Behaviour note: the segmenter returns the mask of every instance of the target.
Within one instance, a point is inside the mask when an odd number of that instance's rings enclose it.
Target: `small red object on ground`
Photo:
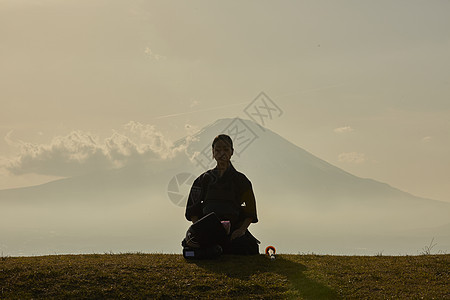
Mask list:
[[[266,246],[265,252],[268,256],[269,255],[272,260],[276,259],[275,258],[275,255],[276,251],[274,247],[272,246],[268,246],[267,248]]]

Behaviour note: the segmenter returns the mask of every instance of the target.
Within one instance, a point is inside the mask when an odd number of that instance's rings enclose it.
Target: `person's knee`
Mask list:
[[[254,237],[249,234],[246,234],[242,236],[233,240],[231,244],[232,254],[243,255],[252,255],[259,254],[259,246],[258,242]]]

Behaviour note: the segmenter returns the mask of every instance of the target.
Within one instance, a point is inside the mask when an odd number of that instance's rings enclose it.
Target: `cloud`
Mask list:
[[[196,100],[191,100],[190,108],[193,108],[200,105],[200,101]]]
[[[358,164],[363,163],[366,161],[365,154],[361,153],[353,152],[350,152],[346,153],[342,153],[338,155],[338,161],[340,162],[353,163]]]
[[[193,135],[199,131],[199,126],[190,124],[185,124],[184,128],[188,136],[192,136]]]
[[[150,49],[152,48],[146,47],[144,51],[144,52],[149,58],[157,61],[164,60],[168,57],[161,55],[155,53]]]
[[[339,127],[334,129],[335,134],[336,133],[340,133],[339,134],[341,133],[352,132],[355,130],[351,127],[349,126],[345,126],[343,127]]]
[[[23,142],[19,141],[14,141],[11,137],[14,131],[15,130],[11,130],[5,135],[4,140],[8,146],[15,147],[19,147],[21,146]]]
[[[55,137],[49,144],[36,144],[12,141],[10,131],[5,138],[10,145],[18,146],[20,150],[19,154],[11,159],[1,161],[2,166],[10,172],[17,175],[32,173],[68,177],[96,171],[119,168],[127,165],[152,161],[170,159],[174,157],[178,152],[183,151],[182,147],[174,148],[171,142],[166,139],[154,126],[146,125],[136,122],[130,122],[123,127],[122,132],[114,132],[111,137],[101,140],[97,137],[89,133],[81,131],[74,131],[66,136]]]
[[[426,136],[421,139],[421,140],[423,143],[427,143],[431,142],[433,138],[430,136]]]

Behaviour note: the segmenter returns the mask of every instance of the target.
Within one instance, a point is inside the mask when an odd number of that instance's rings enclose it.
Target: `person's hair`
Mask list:
[[[214,146],[218,141],[222,141],[226,143],[233,149],[233,143],[231,137],[225,134],[219,134],[219,135],[215,137],[212,143],[212,148],[214,148]]]

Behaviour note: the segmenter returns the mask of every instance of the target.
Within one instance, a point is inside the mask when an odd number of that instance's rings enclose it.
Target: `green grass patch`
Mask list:
[[[36,257],[0,257],[0,299],[59,298],[86,299],[99,298],[202,299],[375,299],[391,298],[412,299],[450,299],[450,255],[392,256],[332,256],[310,255],[278,255],[276,260],[272,261],[262,255],[246,257],[238,256],[224,256],[216,260],[187,261],[180,255],[154,254],[94,254],[90,255],[59,255]]]

